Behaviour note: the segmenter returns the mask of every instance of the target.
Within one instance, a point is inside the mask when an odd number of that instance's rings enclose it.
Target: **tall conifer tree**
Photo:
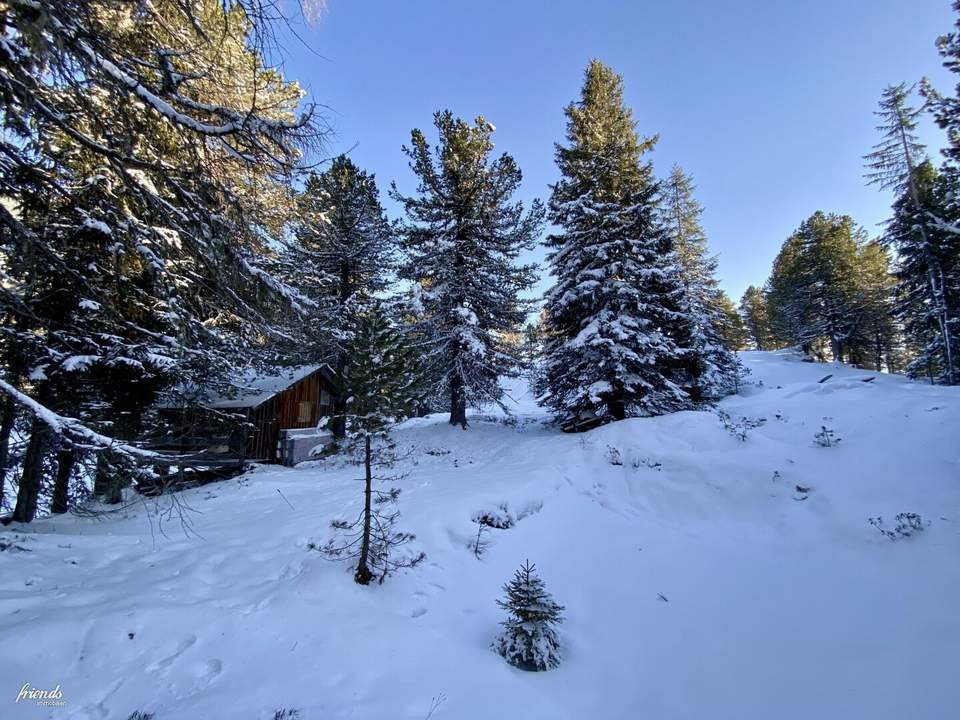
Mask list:
[[[691,344],[699,368],[688,391],[695,400],[715,399],[729,393],[735,387],[739,370],[737,359],[727,348],[724,341],[724,330],[728,321],[720,295],[721,291],[715,276],[717,265],[716,257],[708,255],[707,240],[701,223],[702,207],[694,196],[695,187],[692,178],[675,164],[664,186],[664,223],[676,249],[684,292],[683,308],[693,321]]]
[[[911,89],[902,84],[884,89],[877,115],[881,122],[877,129],[882,133],[882,139],[866,157],[869,182],[897,192],[898,199],[886,238],[895,248],[902,260],[898,271],[912,301],[909,307],[924,314],[925,319],[909,323],[909,327],[919,329],[930,320],[934,326],[934,338],[922,342],[921,364],[927,367],[935,364],[943,381],[949,384],[960,382],[957,353],[960,330],[960,308],[956,304],[960,290],[960,264],[950,233],[944,233],[945,226],[950,224],[947,216],[948,192],[938,193],[931,176],[932,167],[923,168],[926,162],[925,150],[915,132],[921,111],[909,105]],[[934,101],[938,119],[948,130],[953,148],[960,124],[949,119],[956,103],[938,96]],[[942,182],[949,186],[952,170],[948,170]],[[948,157],[960,156],[948,149]],[[953,47],[949,42],[941,48]]]
[[[294,237],[283,258],[283,272],[288,281],[314,302],[306,325],[310,330],[308,356],[300,361],[327,362],[342,376],[347,360],[347,349],[358,315],[371,299],[385,290],[396,263],[397,239],[381,205],[374,176],[361,170],[346,156],[341,155],[322,173],[310,175],[297,199],[297,216],[292,225]],[[333,433],[341,438],[344,433],[343,396],[342,392],[335,399]]]
[[[548,237],[550,268],[556,282],[545,298],[546,322],[545,358],[537,383],[538,391],[560,420],[571,427],[640,414],[656,414],[691,406],[691,398],[684,389],[696,380],[690,349],[693,322],[685,311],[678,261],[671,236],[664,228],[660,213],[660,188],[644,155],[652,149],[657,138],[639,138],[631,111],[624,104],[622,78],[596,59],[588,65],[580,99],[567,107],[567,144],[556,147],[556,161],[563,177],[552,189],[549,218],[559,230]]]
[[[414,284],[417,301],[413,310],[423,372],[429,380],[434,398],[449,397],[450,423],[467,428],[466,407],[502,401],[501,377],[515,374],[521,359],[520,332],[529,304],[519,296],[534,283],[533,266],[516,264],[520,252],[532,248],[542,227],[544,211],[540,201],[534,201],[528,212],[513,198],[523,177],[514,159],[506,153],[492,159],[494,126],[480,116],[473,125],[445,111],[436,113],[434,120],[440,142],[433,151],[421,130],[413,130],[410,147],[404,148],[419,182],[416,195],[404,196],[393,187],[393,196],[403,205],[408,219],[403,229],[407,258],[400,274]]]

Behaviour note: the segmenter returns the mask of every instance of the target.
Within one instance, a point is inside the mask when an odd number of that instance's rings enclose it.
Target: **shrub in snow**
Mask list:
[[[504,586],[506,599],[497,601],[498,605],[509,613],[509,618],[502,623],[504,629],[493,645],[494,649],[512,665],[521,669],[532,671],[543,671],[560,665],[561,657],[558,638],[554,626],[562,622],[563,606],[558,605],[547,591],[544,582],[535,573],[535,567],[527,561],[515,574],[514,579]]]
[[[749,431],[758,428],[765,424],[767,418],[755,418],[741,417],[735,420],[728,412],[718,409],[717,414],[723,427],[733,436],[745,442]]]
[[[814,444],[820,447],[831,447],[837,445],[841,440],[841,438],[836,436],[833,430],[826,427],[827,426],[821,426],[821,431],[816,434],[814,438]]]
[[[611,465],[622,466],[623,462],[620,451],[616,447],[607,445],[606,458]]]
[[[923,531],[930,522],[924,522],[920,514],[911,512],[899,513],[895,516],[896,524],[893,529],[887,528],[882,517],[878,516],[873,518],[869,518],[868,522],[882,534],[892,541],[911,537],[916,534]]]
[[[148,713],[141,711],[135,711],[129,716],[127,720],[151,720],[155,717],[153,713]]]
[[[273,720],[297,720],[301,717],[299,709],[290,709],[282,708],[275,711],[273,718]]]
[[[641,467],[647,467],[647,468],[659,471],[662,469],[662,463],[649,458],[641,457],[636,457],[632,460],[631,464],[634,469],[638,469]]]

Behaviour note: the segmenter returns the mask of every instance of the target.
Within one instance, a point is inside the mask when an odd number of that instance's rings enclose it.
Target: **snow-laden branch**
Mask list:
[[[35,417],[44,423],[56,434],[71,438],[100,449],[108,449],[141,460],[152,461],[162,456],[158,453],[131,445],[119,442],[114,439],[96,432],[82,424],[79,420],[59,415],[15,388],[0,378],[0,391],[6,394],[17,404],[23,407]]]

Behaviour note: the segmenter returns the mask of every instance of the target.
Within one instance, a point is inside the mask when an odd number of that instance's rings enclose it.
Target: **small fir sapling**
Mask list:
[[[320,550],[329,557],[356,559],[355,581],[365,585],[378,576],[381,584],[389,572],[404,567],[413,567],[424,559],[424,553],[397,555],[393,552],[416,536],[394,529],[400,513],[393,509],[400,491],[397,487],[380,491],[372,482],[392,479],[377,475],[375,469],[392,466],[395,458],[389,432],[395,422],[414,413],[419,397],[418,377],[413,368],[412,352],[378,304],[373,304],[359,319],[348,348],[348,360],[341,379],[343,395],[347,398],[344,408],[345,443],[348,449],[359,453],[364,467],[364,508],[354,521],[336,520],[331,524],[339,536],[327,542]]]
[[[821,447],[831,447],[837,445],[841,440],[841,438],[836,436],[833,430],[826,427],[827,426],[821,426],[821,431],[816,434],[814,438],[814,445]]]
[[[478,526],[476,538],[469,544],[470,549],[474,552],[476,558],[479,559],[489,546],[489,541],[485,540],[483,534],[489,530],[490,524],[483,518],[476,520]]]
[[[508,619],[502,622],[504,630],[493,643],[493,648],[512,665],[523,670],[534,671],[544,671],[558,666],[562,658],[555,626],[563,621],[563,606],[558,605],[547,591],[543,580],[535,574],[535,566],[526,561],[516,573],[513,579],[505,585],[506,599],[497,601],[498,605],[509,613]]]

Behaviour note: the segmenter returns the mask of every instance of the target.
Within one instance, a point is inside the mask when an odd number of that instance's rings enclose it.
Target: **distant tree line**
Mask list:
[[[960,384],[960,207],[957,194],[960,184],[960,84],[952,96],[940,94],[925,78],[920,84],[921,107],[910,104],[915,88],[902,83],[885,88],[878,109],[880,141],[865,158],[868,182],[896,193],[889,220],[881,238],[872,239],[848,216],[816,212],[784,242],[764,287],[749,287],[740,301],[740,312],[755,348],[764,349],[797,346],[814,356],[892,372],[906,371],[909,375],[947,384]],[[927,155],[915,132],[923,112],[930,113],[938,125],[946,131],[948,143],[939,167]],[[960,35],[956,30],[936,40],[945,68],[960,74]],[[960,13],[960,1],[953,8]]]

